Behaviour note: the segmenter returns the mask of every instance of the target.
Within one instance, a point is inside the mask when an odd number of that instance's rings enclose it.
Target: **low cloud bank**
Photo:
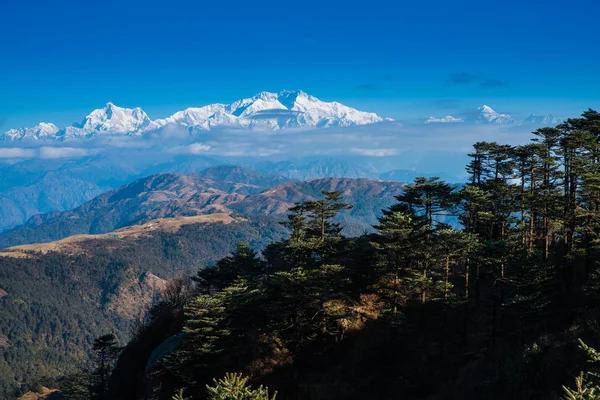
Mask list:
[[[168,126],[161,130],[142,137],[108,136],[89,139],[74,139],[62,142],[51,141],[0,143],[0,160],[50,159],[80,159],[109,152],[130,159],[133,165],[138,158],[151,153],[154,157],[201,156],[234,158],[238,157],[282,160],[309,157],[330,157],[365,158],[364,163],[379,163],[386,170],[421,168],[427,159],[427,170],[442,171],[451,168],[456,172],[455,162],[448,164],[448,159],[464,161],[473,144],[479,141],[495,141],[514,145],[528,142],[531,138],[528,127],[505,127],[493,125],[441,124],[401,124],[396,121],[355,127],[302,130],[287,129],[278,131],[265,131],[221,128],[210,131],[196,131],[183,127]]]

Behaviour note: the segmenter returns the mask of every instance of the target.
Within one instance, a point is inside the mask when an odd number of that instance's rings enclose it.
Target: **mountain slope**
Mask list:
[[[266,188],[289,181],[291,179],[274,174],[265,175],[234,165],[221,165],[223,166],[210,167],[192,174],[199,179],[206,179],[214,181],[227,182]]]
[[[229,182],[217,182],[192,175],[184,175],[164,173],[140,179],[122,187],[105,193],[73,210],[60,213],[53,213],[34,216],[23,226],[0,236],[0,248],[25,243],[45,242],[77,234],[91,234],[108,232],[124,226],[141,223],[153,219],[177,216],[183,216],[226,211],[227,205],[245,198],[240,192],[258,192],[263,188],[254,186]]]
[[[224,166],[186,175],[167,173],[150,176],[105,193],[70,211],[37,215],[29,219],[26,224],[0,235],[0,248],[30,243],[47,242],[78,234],[102,234],[122,227],[143,223],[154,219],[217,213],[237,213],[243,215],[278,215],[283,217],[295,201],[317,199],[323,190],[340,190],[355,207],[348,213],[342,213],[339,217],[346,228],[346,234],[359,234],[371,228],[380,212],[394,202],[394,197],[402,191],[403,184],[399,182],[374,181],[366,179],[326,178],[303,182],[283,182],[287,179],[276,176],[266,176],[237,167]],[[263,185],[275,185],[268,189]]]
[[[114,250],[114,249],[127,247],[141,237],[152,236],[159,232],[166,232],[177,233],[183,226],[195,224],[208,224],[221,223],[226,225],[246,221],[241,218],[234,218],[227,214],[221,213],[194,216],[158,219],[152,220],[140,225],[133,225],[103,234],[90,234],[74,235],[56,241],[15,246],[0,250],[0,257],[32,257],[38,254],[46,254],[52,252],[57,252],[65,254],[84,254],[91,250],[101,248]]]
[[[381,215],[381,210],[388,207],[396,202],[395,197],[402,193],[405,183],[389,181],[377,181],[366,179],[332,178],[323,178],[301,182],[290,182],[270,188],[260,193],[249,196],[239,202],[232,204],[230,208],[244,215],[284,215],[291,206],[296,202],[322,198],[321,191],[341,191],[344,197],[344,201],[352,205],[352,209],[348,211],[341,211],[336,220],[342,223],[346,235],[358,235],[371,230],[371,225],[377,224],[377,217]]]
[[[274,174],[283,176],[293,180],[308,180],[328,177],[345,178],[362,178],[377,179],[378,175],[377,173],[345,159],[331,157],[333,158],[322,158],[315,160],[303,160],[272,162],[264,162],[251,164],[247,167],[256,170],[264,174]]]
[[[37,214],[52,212],[58,210],[69,210],[104,192],[106,189],[86,181],[62,175],[55,172],[49,172],[32,184],[18,188],[14,188],[4,191],[0,191],[0,232],[20,224]]]
[[[47,376],[55,377],[76,371],[88,363],[94,338],[113,331],[123,345],[127,342],[149,305],[164,285],[164,280],[176,275],[195,272],[229,254],[240,240],[247,241],[255,250],[260,250],[273,240],[280,240],[286,233],[285,228],[271,219],[240,220],[221,215],[219,219],[206,221],[214,216],[206,216],[204,222],[198,220],[190,224],[181,224],[178,229],[157,229],[141,235],[101,240],[91,239],[76,244],[82,251],[52,251],[45,254],[34,253],[26,257],[9,257],[0,255],[0,399],[10,399],[22,381],[33,382],[36,377]],[[170,221],[163,221],[168,228]]]

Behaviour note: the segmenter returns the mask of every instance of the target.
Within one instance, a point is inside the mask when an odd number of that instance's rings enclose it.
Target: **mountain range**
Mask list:
[[[3,134],[0,138],[8,141],[23,140],[39,140],[43,139],[64,140],[74,138],[87,138],[106,135],[139,136],[163,129],[168,126],[184,127],[191,133],[206,131],[219,127],[226,127],[242,129],[260,129],[277,130],[285,128],[309,128],[344,127],[382,122],[383,118],[374,113],[360,111],[337,102],[324,102],[302,91],[282,91],[278,93],[262,92],[250,98],[241,99],[229,104],[212,104],[201,107],[189,108],[175,113],[167,118],[152,120],[140,107],[131,109],[119,107],[110,102],[100,109],[94,110],[79,123],[60,129],[54,124],[42,122],[33,127],[27,128],[11,129]]]
[[[246,216],[284,216],[295,201],[319,199],[322,190],[341,191],[354,208],[348,212],[340,214],[347,234],[360,234],[371,229],[382,209],[392,204],[403,189],[404,182],[343,178],[324,178],[297,182],[275,175],[264,175],[235,166],[220,166],[197,173],[186,174],[163,173],[146,177],[102,194],[72,210],[35,215],[24,224],[0,235],[0,248],[31,243],[52,241],[79,234],[102,234],[130,225],[141,224],[155,219],[218,213]]]
[[[424,122],[427,124],[448,124],[463,123],[486,124],[511,126],[512,125],[555,125],[563,121],[555,117],[551,114],[540,115],[532,114],[521,120],[515,118],[509,114],[505,113],[500,113],[496,111],[491,107],[487,105],[483,105],[477,108],[476,112],[469,112],[459,116],[448,115],[441,117],[430,117]]]
[[[223,127],[248,130],[278,130],[290,128],[310,129],[332,127],[346,127],[372,124],[394,120],[369,112],[360,111],[337,102],[326,102],[304,92],[286,90],[276,93],[264,92],[226,104],[217,103],[199,107],[192,107],[175,113],[169,117],[152,120],[141,108],[123,108],[109,102],[102,108],[94,110],[80,122],[63,128],[58,127],[52,123],[42,122],[35,126],[12,129],[0,134],[0,140],[9,141],[63,140],[111,135],[124,136],[141,136],[160,131],[168,127],[178,127],[186,129],[189,134],[204,132]],[[522,120],[518,120],[509,114],[497,112],[488,105],[482,105],[475,111],[458,116],[429,117],[424,123],[429,124],[468,123],[506,125],[521,125],[525,124],[542,125],[558,124],[560,120],[551,114],[539,115],[532,114]]]
[[[231,165],[239,165],[260,175],[252,180],[252,184],[262,189],[289,181],[303,181],[321,178],[361,178],[410,182],[417,176],[437,175],[450,182],[457,182],[461,180],[441,172],[434,174],[411,170],[394,170],[380,166],[374,167],[370,165],[342,158],[327,158],[275,161],[268,160],[226,159],[201,156],[183,155],[161,158],[161,155],[141,156],[134,160],[118,152],[109,152],[76,160],[62,159],[37,159],[5,164],[0,163],[0,232],[12,229],[23,224],[36,215],[71,210],[107,191],[121,187],[141,178],[165,172],[184,174],[199,173],[215,181],[233,181],[245,183],[242,176],[235,176],[238,170]],[[228,163],[230,169],[214,168]],[[246,171],[245,179],[249,179]]]

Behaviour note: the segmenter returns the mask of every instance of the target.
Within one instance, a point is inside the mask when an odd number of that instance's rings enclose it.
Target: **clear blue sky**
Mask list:
[[[352,106],[399,119],[448,114],[486,103],[498,110],[519,114],[551,112],[566,117],[589,107],[600,107],[600,60],[598,22],[600,7],[595,1],[445,1],[275,1],[174,1],[155,3],[148,1],[18,1],[0,1],[0,120],[4,128],[35,124],[42,120],[65,126],[110,101],[125,107],[141,106],[155,119],[188,106],[230,101],[265,90],[302,89],[324,100],[337,100]]]

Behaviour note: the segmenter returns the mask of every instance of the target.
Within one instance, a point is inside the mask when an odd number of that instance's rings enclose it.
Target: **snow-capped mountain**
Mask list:
[[[433,116],[429,117],[425,123],[427,124],[436,123],[453,123],[464,122],[464,118],[459,118],[448,115],[440,118],[433,117]]]
[[[336,102],[324,102],[302,91],[283,91],[278,93],[262,92],[250,98],[241,99],[230,104],[213,104],[197,108],[190,108],[176,113],[166,118],[152,121],[141,108],[130,109],[118,107],[108,102],[104,108],[95,110],[84,119],[81,124],[76,124],[60,130],[52,124],[41,124],[35,127],[7,131],[3,137],[8,140],[35,139],[47,138],[62,139],[85,137],[93,137],[97,135],[115,135],[136,136],[159,130],[168,125],[183,126],[191,132],[198,131],[207,131],[217,127],[229,127],[247,129],[264,129],[275,130],[287,128],[309,128],[344,127],[382,122],[383,118],[374,113],[363,112]],[[41,125],[54,127],[40,129]]]
[[[494,109],[486,105],[482,105],[472,112],[465,113],[457,117],[449,115],[442,117],[429,117],[424,124],[443,124],[456,123],[479,124],[485,124],[502,125],[507,127],[524,125],[551,126],[558,124],[562,121],[551,114],[540,115],[532,114],[522,120],[513,118],[510,114],[496,112]]]
[[[484,105],[478,108],[479,115],[478,116],[478,121],[482,123],[495,124],[501,124],[503,125],[514,124],[516,121],[511,115],[498,113],[490,107],[486,105]]]
[[[200,130],[209,130],[218,126],[228,126],[242,128],[265,128],[274,130],[286,128],[312,128],[338,126],[343,127],[381,122],[383,118],[374,113],[362,112],[337,102],[324,102],[302,91],[283,91],[279,93],[262,92],[250,98],[242,99],[229,104],[214,104],[198,108],[191,108],[178,112],[167,118],[154,121],[147,130],[153,130],[169,124],[173,124],[196,128]]]
[[[0,139],[11,140],[37,140],[41,139],[54,137],[60,130],[57,126],[51,123],[45,123],[43,122],[33,127],[27,128],[11,129],[2,135],[0,135]]]
[[[140,107],[132,109],[118,107],[109,102],[101,109],[94,110],[83,120],[81,124],[68,127],[59,133],[66,138],[77,137],[88,137],[98,135],[140,135],[152,122],[146,113]]]
[[[548,125],[554,125],[558,124],[562,122],[562,120],[553,116],[552,114],[538,115],[534,114],[530,114],[528,117],[523,120],[524,125],[525,124]]]

